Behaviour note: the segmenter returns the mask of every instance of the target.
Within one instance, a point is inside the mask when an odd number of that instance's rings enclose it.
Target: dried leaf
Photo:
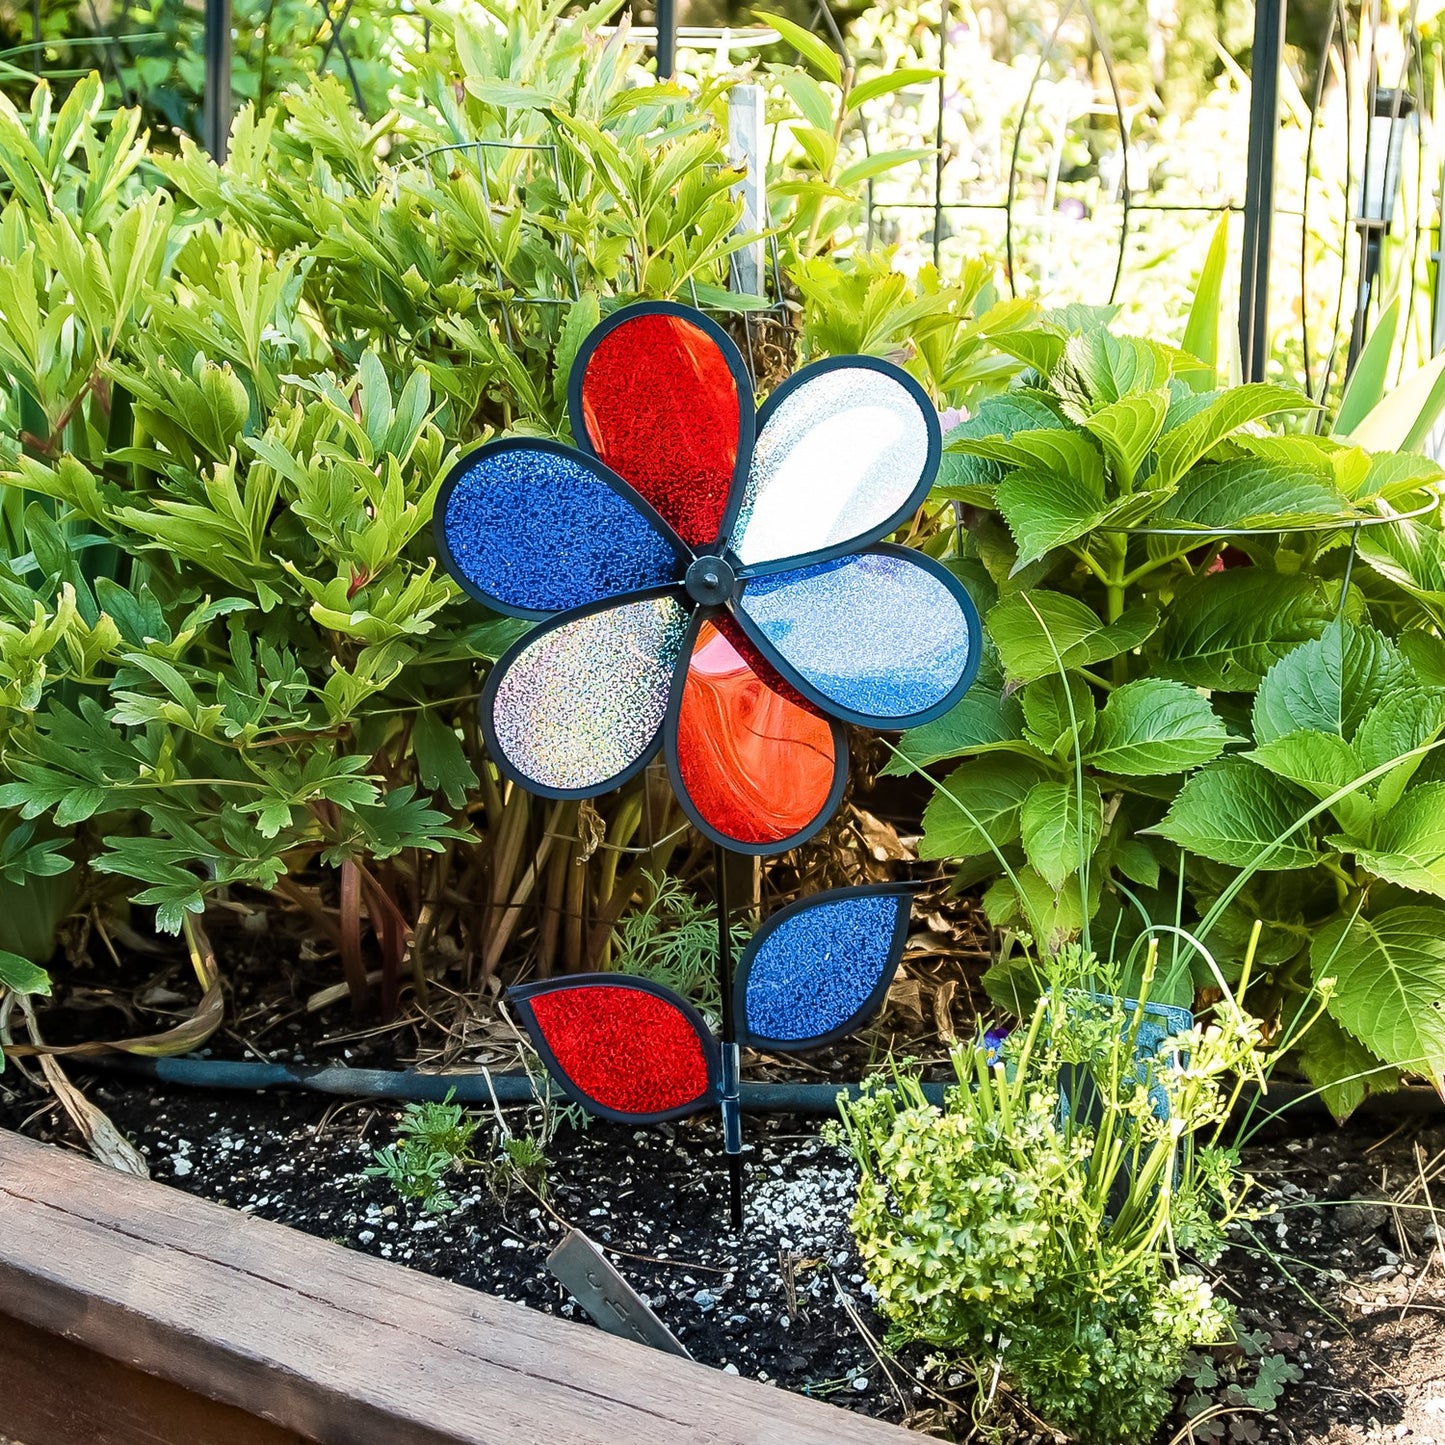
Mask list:
[[[53,1046],[42,1043],[34,1027],[30,1030],[32,1043],[9,1046],[6,1051],[14,1056],[90,1056],[116,1051],[151,1057],[165,1057],[187,1053],[199,1048],[219,1029],[224,1017],[224,1002],[220,978],[213,952],[199,925],[192,921],[189,930],[195,941],[193,960],[198,977],[205,984],[205,993],[194,1014],[174,1028],[161,1032],[114,1041],[94,1040],[76,1044]]]
[[[895,829],[864,809],[855,807],[854,811],[858,832],[875,861],[910,861],[914,856],[902,844]]]
[[[899,976],[895,979],[889,990],[888,997],[888,1008],[900,1010],[908,1015],[920,1025],[924,1022],[925,1016],[920,983],[917,979]]]
[[[939,984],[934,996],[933,1006],[935,1024],[940,1040],[951,1045],[957,1039],[951,1012],[951,1005],[958,986],[956,980],[945,980]]]
[[[48,1054],[42,1053],[39,1062],[48,1083],[56,1097],[84,1139],[92,1155],[101,1163],[136,1177],[149,1178],[147,1162],[120,1132],[103,1111],[93,1104],[68,1079],[58,1061]],[[34,1048],[43,1048],[33,1010],[28,997],[18,996]],[[21,1052],[18,1046],[12,1052]]]
[[[589,860],[606,839],[606,821],[590,799],[583,799],[578,807],[577,822],[579,845],[576,862],[579,866]]]

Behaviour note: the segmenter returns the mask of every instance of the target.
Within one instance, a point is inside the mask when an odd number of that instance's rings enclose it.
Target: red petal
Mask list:
[[[720,344],[701,326],[681,315],[648,311],[631,316],[606,333],[587,359],[581,387],[582,425],[598,457],[639,491],[690,546],[703,548],[717,540],[738,457],[741,404],[738,381]]]
[[[520,996],[524,1014],[530,1011],[538,1033],[552,1053],[558,1068],[577,1090],[602,1109],[629,1116],[646,1117],[686,1110],[689,1105],[707,1103],[712,1096],[709,1056],[693,1018],[680,1005],[620,977],[616,983],[588,984],[564,980]]]
[[[714,621],[703,622],[691,658],[678,712],[676,757],[683,788],[701,820],[724,837],[748,845],[776,844],[795,836],[829,810],[840,761],[831,724],[813,710],[802,707],[766,683]]]

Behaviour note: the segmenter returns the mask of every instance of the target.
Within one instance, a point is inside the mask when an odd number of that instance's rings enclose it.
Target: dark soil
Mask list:
[[[90,1094],[146,1153],[155,1177],[193,1193],[567,1318],[581,1315],[543,1264],[567,1223],[580,1227],[599,1244],[697,1359],[955,1439],[964,1439],[977,1391],[961,1372],[925,1373],[923,1350],[889,1355],[847,1229],[852,1170],[809,1121],[753,1118],[747,1122],[747,1222],[740,1236],[729,1230],[715,1128],[709,1120],[638,1130],[594,1123],[582,1132],[563,1122],[549,1145],[545,1182],[481,1168],[457,1178],[455,1210],[431,1217],[365,1173],[373,1147],[393,1140],[397,1108],[297,1094],[221,1094],[170,1090],[81,1073]],[[1445,1126],[1357,1127],[1252,1147],[1245,1162],[1259,1176],[1262,1216],[1247,1227],[1215,1273],[1237,1306],[1244,1349],[1217,1350],[1195,1362],[1163,1441],[1212,1404],[1227,1410],[1194,1426],[1198,1440],[1328,1442],[1399,1439],[1445,1445],[1445,1270],[1441,1236],[1417,1178],[1445,1153]],[[36,1115],[16,1096],[0,1108],[0,1121],[68,1142],[71,1131],[50,1109]],[[1055,1439],[1004,1400],[991,1418],[1001,1442]],[[538,1111],[508,1110],[509,1128],[537,1127]],[[493,1120],[476,1148],[486,1158],[498,1138]],[[1270,1409],[1271,1378],[1284,1388]]]
[[[595,1123],[583,1131],[528,1110],[506,1110],[507,1127],[518,1134],[556,1126],[544,1182],[481,1166],[455,1179],[456,1210],[431,1217],[364,1172],[376,1147],[395,1141],[397,1106],[298,1093],[225,1094],[161,1088],[97,1071],[75,1058],[66,1068],[143,1151],[156,1178],[201,1196],[568,1318],[580,1314],[543,1262],[568,1223],[592,1236],[697,1359],[945,1437],[1014,1445],[1057,1438],[997,1391],[984,1429],[969,1434],[980,1391],[961,1369],[926,1369],[927,1349],[889,1354],[847,1229],[854,1174],[810,1120],[753,1117],[746,1120],[747,1222],[740,1236],[729,1229],[715,1121],[707,1118],[641,1130]],[[1445,1215],[1437,1226],[1432,1205],[1445,1205],[1445,1127],[1438,1118],[1307,1132],[1319,1119],[1245,1151],[1262,1216],[1237,1233],[1236,1246],[1211,1273],[1237,1306],[1242,1346],[1197,1356],[1180,1388],[1180,1409],[1159,1439],[1197,1440],[1311,1442],[1390,1440],[1445,1444]],[[435,988],[426,1009],[411,1005],[399,1027],[354,1026],[341,1002],[318,1008],[315,991],[337,981],[337,964],[256,912],[212,932],[226,963],[228,1026],[204,1052],[226,1057],[378,1067],[517,1068],[517,1037],[473,991]],[[868,1034],[793,1068],[812,1080],[851,1078],[890,1049],[938,1060],[951,1030],[969,1027],[978,971],[958,963],[980,949],[967,921],[921,909],[927,930],[912,939],[886,1015]],[[122,972],[83,958],[41,1018],[52,1042],[160,1030],[187,1017],[195,991],[188,963],[172,949],[130,955]],[[0,1124],[77,1148],[69,1122],[12,1067],[0,1076]],[[492,1117],[473,1146],[480,1158],[495,1158],[499,1131]],[[746,1060],[749,1078],[779,1075],[782,1060]]]
[[[1284,1140],[1246,1151],[1246,1163],[1263,1185],[1258,1204],[1272,1211],[1237,1233],[1239,1244],[1219,1265],[1225,1288],[1236,1300],[1242,1331],[1257,1334],[1256,1354],[1278,1352],[1297,1367],[1303,1378],[1287,1387],[1278,1409],[1266,1416],[1242,1415],[1225,1422],[1235,1438],[1301,1441],[1409,1440],[1416,1445],[1440,1445],[1445,1439],[1445,1220],[1433,1207],[1445,1201],[1445,1180],[1432,1177],[1445,1163],[1445,1127],[1431,1122],[1354,1127]],[[1228,1400],[1228,1386],[1214,1394]]]

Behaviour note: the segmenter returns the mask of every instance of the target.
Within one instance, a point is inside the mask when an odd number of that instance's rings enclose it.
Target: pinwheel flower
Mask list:
[[[737,1129],[738,1043],[784,1053],[814,1048],[850,1034],[877,1011],[886,996],[905,944],[913,884],[888,884],[827,891],[789,905],[767,921],[745,947],[733,984],[733,1015],[740,1025],[738,1041],[719,1043],[695,1009],[671,990],[635,976],[607,973],[584,974],[516,986],[507,992],[552,1077],[569,1097],[595,1115],[633,1124],[663,1121],[720,1105],[726,1131]]]
[[[461,458],[445,481],[437,504],[437,544],[444,563],[468,593],[500,613],[543,621],[499,659],[481,699],[484,735],[498,768],[529,791],[554,798],[594,797],[628,780],[664,748],[673,786],[689,819],[713,841],[746,853],[778,852],[810,837],[837,806],[846,776],[845,722],[889,731],[915,726],[945,712],[964,694],[978,666],[981,632],[976,610],[957,578],[928,556],[881,541],[915,511],[929,490],[941,453],[938,417],[925,394],[902,369],[868,357],[835,358],[808,365],[776,389],[756,416],[746,366],[731,339],[699,311],[667,302],[623,307],[592,330],[571,368],[568,405],[577,448],[525,437],[494,441]]]

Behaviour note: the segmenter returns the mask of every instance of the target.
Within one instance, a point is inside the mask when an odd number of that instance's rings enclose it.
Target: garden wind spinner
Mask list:
[[[755,418],[746,365],[731,338],[701,313],[673,303],[648,302],[622,308],[593,329],[571,368],[569,404],[576,449],[532,437],[500,439],[463,456],[445,480],[437,503],[437,544],[446,567],[468,593],[500,613],[543,621],[499,659],[484,690],[480,715],[489,749],[502,772],[534,794],[589,799],[621,785],[664,748],[671,781],[687,816],[712,841],[737,852],[777,853],[810,838],[836,809],[848,771],[843,722],[896,731],[936,718],[958,702],[978,668],[981,630],[976,610],[958,579],[933,558],[880,541],[915,512],[933,483],[941,447],[937,413],[907,372],[871,357],[834,358],[809,365],[778,387]]]
[[[942,563],[882,540],[916,512],[931,487],[942,448],[937,414],[922,389],[899,367],[868,357],[833,358],[809,365],[779,386],[756,414],[747,368],[732,339],[696,309],[652,301],[621,308],[591,331],[568,378],[574,447],[522,436],[491,442],[460,459],[443,483],[435,510],[438,552],[466,592],[500,613],[540,621],[492,669],[481,698],[482,729],[496,766],[520,787],[550,798],[589,799],[623,784],[663,749],[671,782],[688,819],[715,844],[723,1039],[715,1041],[687,1003],[643,981],[606,973],[531,985],[512,991],[545,1062],[572,1097],[595,1113],[636,1122],[722,1105],[735,1224],[741,1216],[738,1043],[808,1048],[850,1032],[881,1002],[903,946],[906,889],[845,890],[793,905],[757,934],[733,986],[725,877],[727,851],[774,854],[806,841],[833,815],[848,775],[844,722],[897,731],[940,717],[964,695],[979,665],[981,626],[970,597]],[[840,980],[869,982],[856,998]]]

